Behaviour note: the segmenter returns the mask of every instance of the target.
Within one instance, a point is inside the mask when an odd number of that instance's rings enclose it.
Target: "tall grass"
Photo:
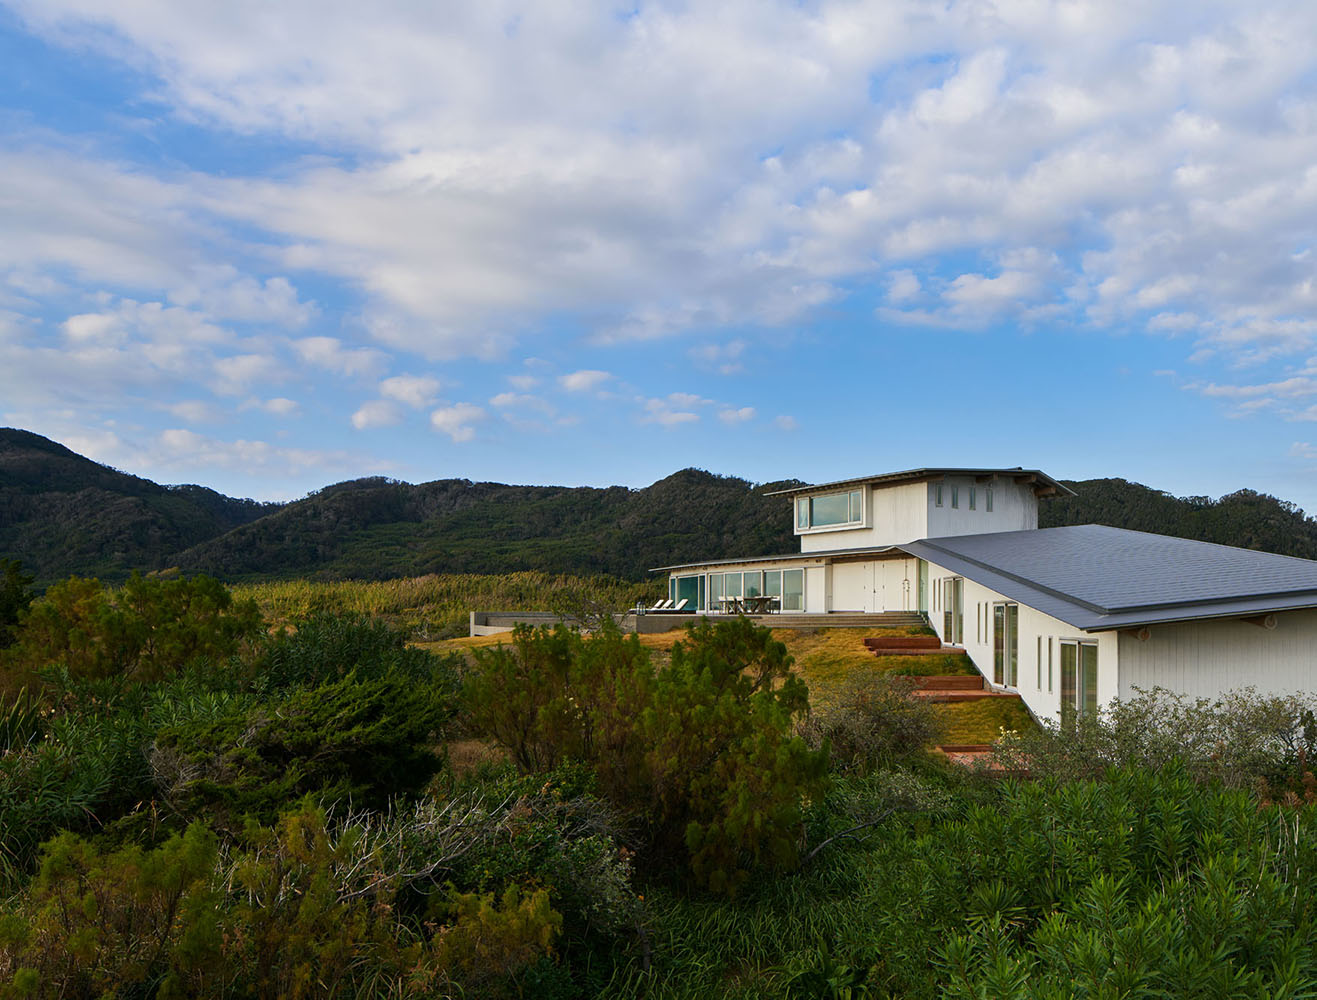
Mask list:
[[[602,603],[620,612],[643,600],[656,600],[663,583],[637,583],[606,576],[583,577],[531,571],[498,575],[446,574],[378,581],[344,581],[322,582],[295,580],[240,584],[231,588],[236,599],[253,598],[267,618],[277,623],[296,620],[317,613],[359,614],[383,618],[413,631],[415,637],[434,639],[467,634],[470,611],[544,611],[566,609],[583,601]]]

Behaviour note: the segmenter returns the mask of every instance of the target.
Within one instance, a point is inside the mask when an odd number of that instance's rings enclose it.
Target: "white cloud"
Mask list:
[[[524,374],[507,376],[507,381],[515,389],[525,392],[539,385],[541,380],[536,376]]]
[[[473,424],[485,418],[485,412],[481,407],[467,403],[458,403],[453,406],[437,409],[431,413],[430,422],[435,429],[449,435],[454,442],[460,443],[472,440],[476,432]]]
[[[560,385],[569,392],[582,392],[594,389],[613,378],[612,374],[606,371],[586,369],[560,376],[558,380]]]
[[[720,420],[725,423],[731,425],[747,422],[755,417],[756,411],[754,407],[747,406],[739,408],[727,408],[719,411],[718,415]]]
[[[315,305],[301,301],[296,290],[286,277],[276,276],[261,281],[253,276],[240,274],[232,265],[194,268],[191,280],[171,290],[169,296],[173,303],[196,309],[215,318],[270,324],[291,329],[303,328],[317,313]]]
[[[690,411],[673,408],[678,405],[670,397],[666,399],[652,398],[644,401],[641,423],[655,423],[668,428],[673,428],[690,423],[698,422],[700,418],[698,414]],[[683,396],[687,394],[671,394],[677,396]]]
[[[395,404],[386,400],[374,400],[365,403],[353,413],[351,420],[352,426],[358,430],[364,430],[395,425],[401,420],[401,413]]]
[[[734,374],[743,370],[742,358],[748,343],[741,339],[736,339],[723,344],[706,344],[689,349],[688,354],[699,366],[727,375]]]
[[[300,405],[294,400],[284,397],[274,397],[261,402],[261,408],[269,414],[277,416],[291,416],[297,413]]]
[[[787,415],[780,415],[774,418],[774,423],[780,430],[787,431],[795,431],[799,426],[797,421],[793,416]]]
[[[398,375],[385,379],[378,385],[381,396],[401,402],[415,409],[423,409],[433,404],[441,386],[440,380],[429,376]]]
[[[227,395],[236,395],[247,391],[254,383],[283,381],[285,372],[281,364],[272,356],[261,354],[243,354],[220,358],[214,362],[214,370],[217,376],[215,391]]]
[[[360,348],[356,349],[344,348],[340,340],[326,336],[315,336],[299,339],[292,343],[293,349],[304,362],[344,376],[369,376],[378,372],[387,362],[387,356],[377,350]]]
[[[173,415],[190,423],[207,423],[216,421],[220,416],[212,405],[203,401],[189,400],[171,404],[166,407],[167,411]]]

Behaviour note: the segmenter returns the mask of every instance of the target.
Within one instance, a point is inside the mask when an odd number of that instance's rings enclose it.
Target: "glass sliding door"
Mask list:
[[[782,586],[782,570],[768,570],[763,573],[764,585],[764,596],[779,598],[778,608],[781,608]]]
[[[998,603],[993,605],[994,683],[1011,687],[1018,687],[1018,604]]]
[[[955,631],[955,644],[963,646],[964,640],[964,579],[958,577],[953,580],[954,587]]]
[[[1096,715],[1098,708],[1098,646],[1094,643],[1061,641],[1060,646],[1061,672],[1061,706],[1063,719],[1090,717]]]
[[[782,611],[804,611],[803,597],[804,589],[804,571],[799,569],[782,571]]]

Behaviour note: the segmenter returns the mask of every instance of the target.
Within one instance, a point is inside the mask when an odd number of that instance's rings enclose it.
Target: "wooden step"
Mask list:
[[[925,656],[942,654],[947,655],[960,655],[965,653],[964,647],[948,646],[939,646],[932,648],[922,647],[908,648],[876,648],[869,650],[876,656]]]
[[[942,703],[963,702],[997,698],[1003,698],[1019,700],[1021,696],[1017,693],[992,691],[988,690],[963,690],[929,689],[914,690],[910,696],[927,702]]]
[[[863,642],[866,647],[877,650],[882,649],[929,649],[936,650],[942,648],[942,640],[936,636],[876,636],[864,638]]]
[[[930,689],[946,691],[953,690],[983,690],[985,686],[985,680],[980,674],[971,675],[896,675],[897,679],[906,681],[920,689]]]

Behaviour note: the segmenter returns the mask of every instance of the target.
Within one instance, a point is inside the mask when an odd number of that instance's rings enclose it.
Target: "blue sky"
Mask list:
[[[200,482],[231,494],[283,500],[356,475],[642,486],[688,465],[759,481],[832,478],[923,465],[1029,465],[1066,479],[1123,475],[1178,494],[1218,494],[1249,486],[1317,510],[1317,90],[1305,39],[1317,36],[1312,5],[1154,2],[588,3],[373,4],[271,3],[177,4],[156,0],[0,2],[0,423],[36,430],[108,464],[165,482]]]

